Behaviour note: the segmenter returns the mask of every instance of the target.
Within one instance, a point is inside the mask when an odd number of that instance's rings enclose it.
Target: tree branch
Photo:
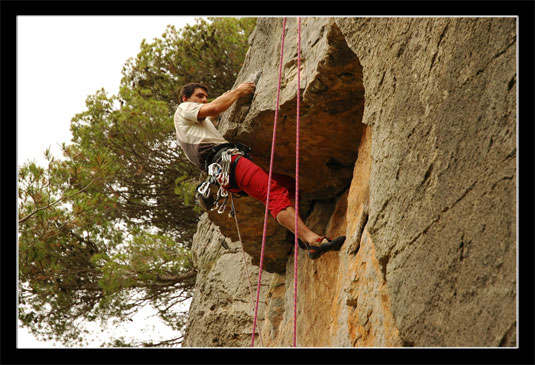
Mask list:
[[[45,206],[37,209],[28,215],[22,218],[18,221],[19,224],[23,223],[31,217],[40,211],[48,209],[62,201],[78,194],[88,189],[90,185],[92,185],[95,180],[92,180],[87,186],[80,190],[71,194],[62,197],[56,201]]]

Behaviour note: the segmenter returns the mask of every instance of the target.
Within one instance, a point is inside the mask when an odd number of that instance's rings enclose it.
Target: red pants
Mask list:
[[[266,204],[268,183],[269,175],[262,169],[245,157],[241,157],[239,160],[235,169],[235,177],[236,185],[250,196]],[[290,202],[295,198],[295,179],[284,175],[272,173],[269,207],[269,211],[274,218],[283,210],[288,207],[294,205]],[[238,156],[233,156],[232,159],[233,163]],[[232,189],[227,189],[231,191],[237,192]]]

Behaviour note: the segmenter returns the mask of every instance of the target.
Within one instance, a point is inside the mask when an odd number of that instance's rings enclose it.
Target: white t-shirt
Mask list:
[[[204,169],[204,161],[209,149],[216,145],[228,143],[219,132],[208,117],[199,122],[197,116],[200,109],[203,104],[192,102],[183,102],[178,107],[174,115],[174,123],[178,142],[181,147],[190,161],[202,170]]]

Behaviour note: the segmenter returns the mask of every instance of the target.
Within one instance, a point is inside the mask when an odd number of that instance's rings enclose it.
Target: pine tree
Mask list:
[[[151,43],[143,41],[137,57],[126,62],[118,95],[109,96],[103,88],[86,99],[86,110],[74,116],[71,122],[72,144],[62,146],[63,158],[56,158],[46,151],[47,169],[28,162],[19,167],[18,201],[19,209],[18,257],[19,261],[19,319],[36,337],[58,340],[67,345],[84,344],[84,333],[80,326],[81,322],[113,319],[120,322],[128,319],[142,306],[149,303],[158,309],[160,317],[175,330],[182,330],[187,316],[179,306],[191,297],[196,275],[191,256],[191,242],[200,213],[193,203],[193,191],[200,174],[189,162],[176,143],[173,118],[181,85],[191,82],[201,82],[210,87],[211,95],[215,96],[231,88],[240,69],[248,46],[247,39],[255,24],[255,18],[197,18],[197,24],[185,27],[180,33],[170,24],[161,38]],[[129,346],[136,345],[117,338],[108,343],[115,346]],[[158,345],[169,346],[181,343],[181,338],[165,341]],[[150,338],[137,345],[153,344]]]

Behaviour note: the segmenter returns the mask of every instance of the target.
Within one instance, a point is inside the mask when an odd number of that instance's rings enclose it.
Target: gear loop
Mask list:
[[[237,148],[230,148],[223,151],[217,161],[209,165],[207,169],[208,175],[208,179],[197,188],[197,192],[205,198],[208,198],[212,192],[210,188],[211,183],[219,186],[216,196],[214,200],[214,204],[209,211],[217,210],[219,214],[224,213],[229,194],[225,187],[229,185],[230,179],[230,169],[232,162],[232,157],[236,155],[244,156],[244,152]],[[219,202],[222,198],[224,198],[223,204]]]

